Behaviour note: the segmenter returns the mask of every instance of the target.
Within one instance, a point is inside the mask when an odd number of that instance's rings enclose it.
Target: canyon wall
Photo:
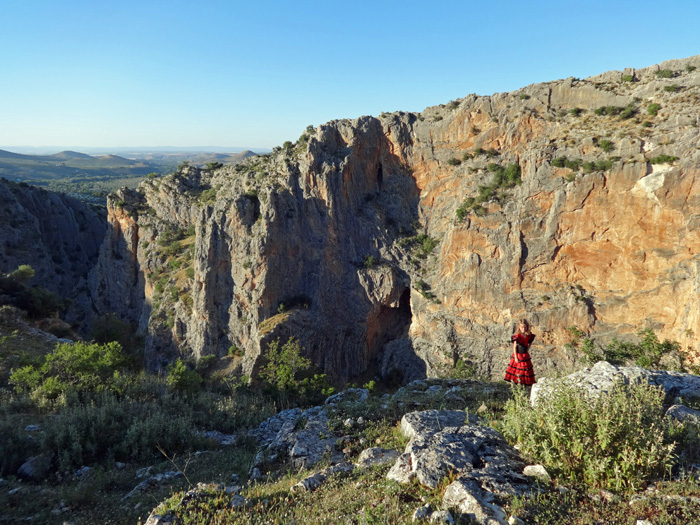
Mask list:
[[[207,171],[184,165],[171,176],[146,180],[137,190],[113,194],[108,201],[110,229],[91,279],[91,292],[98,312],[114,312],[139,325],[145,334],[148,367],[159,369],[177,356],[234,355],[242,373],[254,374],[271,339],[296,337],[317,367],[338,380],[399,374],[405,380],[447,372],[460,360],[480,375],[501,377],[511,351],[507,342],[518,317],[529,318],[538,337],[532,353],[536,371],[551,374],[579,367],[580,355],[566,347],[573,326],[603,344],[614,337],[632,337],[641,328],[651,328],[661,337],[679,341],[686,351],[697,351],[696,335],[700,333],[700,149],[698,95],[700,56],[633,71],[611,72],[584,80],[571,78],[486,97],[473,95],[417,113],[397,113],[335,121],[307,130],[297,142],[238,165]]]
[[[29,284],[44,287],[64,299],[71,299],[72,303],[66,314],[68,321],[77,324],[83,324],[89,316],[92,309],[90,304],[87,281],[89,273],[96,263],[101,246],[107,230],[107,221],[104,210],[86,204],[69,196],[48,191],[22,183],[11,182],[3,179],[0,184],[0,272],[8,273],[25,264],[31,265],[36,272]]]

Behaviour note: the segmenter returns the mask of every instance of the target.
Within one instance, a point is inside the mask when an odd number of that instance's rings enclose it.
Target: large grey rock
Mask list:
[[[700,411],[698,410],[691,409],[682,405],[672,405],[667,411],[665,415],[683,423],[688,423],[696,426],[700,426]]]
[[[521,495],[530,491],[530,486],[522,471],[525,465],[516,450],[494,429],[466,423],[466,413],[453,411],[427,411],[420,413],[406,414],[402,420],[402,431],[412,436],[404,451],[386,476],[400,483],[407,483],[415,478],[424,485],[434,489],[450,473],[458,475],[462,480],[472,482],[477,486],[489,492],[501,495]],[[462,422],[462,426],[443,427],[441,422]]]
[[[397,451],[389,449],[384,449],[380,447],[371,447],[373,448],[366,449],[361,452],[355,464],[359,468],[367,468],[373,466],[395,463],[395,462],[399,455]]]
[[[551,483],[551,478],[549,474],[543,465],[527,465],[523,470],[523,476],[534,478],[544,483]]]
[[[248,436],[253,437],[260,447],[274,454],[282,454],[292,461],[293,465],[298,468],[303,467],[308,468],[319,462],[326,455],[337,456],[338,452],[335,446],[336,441],[328,427],[328,417],[323,407],[313,407],[302,412],[300,409],[292,409],[283,411],[261,423],[258,428],[248,432]],[[261,454],[255,466],[259,467],[265,457]]]
[[[614,386],[619,383],[629,384],[646,383],[662,388],[670,400],[678,397],[695,399],[700,398],[700,377],[696,375],[672,371],[656,370],[650,370],[637,366],[616,366],[604,361],[600,361],[593,366],[568,375],[562,378],[542,378],[532,388],[530,396],[531,402],[534,406],[540,396],[555,391],[558,385],[563,384],[577,385],[590,395],[594,397],[611,391]]]
[[[507,525],[506,517],[502,508],[492,502],[492,497],[485,493],[477,486],[473,483],[461,480],[457,480],[449,485],[446,490],[443,499],[443,506],[456,509],[462,514],[466,516],[480,524],[487,525]]]
[[[43,480],[50,469],[54,455],[53,452],[45,452],[45,453],[29,458],[18,468],[17,475],[22,478],[34,481],[39,481]]]
[[[419,435],[424,436],[437,432],[444,428],[451,427],[460,427],[466,424],[476,424],[478,419],[475,415],[468,415],[465,411],[427,410],[429,411],[412,412],[404,415],[401,420],[401,431],[403,435],[409,438],[413,438]]]

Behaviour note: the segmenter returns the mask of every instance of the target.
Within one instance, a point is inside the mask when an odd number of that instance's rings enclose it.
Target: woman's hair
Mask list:
[[[530,330],[530,323],[525,319],[523,318],[518,321],[518,325],[516,329],[516,332],[519,331],[520,325],[524,325],[526,328],[526,333],[531,333]]]

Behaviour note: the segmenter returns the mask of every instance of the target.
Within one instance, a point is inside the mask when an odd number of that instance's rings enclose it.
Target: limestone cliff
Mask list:
[[[587,79],[564,79],[487,97],[474,95],[417,113],[399,113],[332,122],[310,129],[291,147],[211,172],[187,166],[164,179],[149,179],[135,192],[124,192],[109,199],[109,219],[112,226],[92,281],[92,293],[101,310],[116,311],[147,330],[147,359],[153,369],[180,354],[194,355],[240,353],[244,373],[254,372],[266,343],[275,338],[298,337],[315,364],[335,378],[346,379],[377,370],[386,374],[396,367],[407,379],[436,373],[462,359],[484,375],[501,376],[510,350],[506,342],[518,317],[528,316],[538,337],[533,353],[536,370],[571,369],[578,357],[564,348],[571,325],[602,340],[633,333],[645,326],[695,349],[694,334],[700,334],[700,262],[699,113],[700,56],[633,71],[611,72]]]
[[[65,299],[70,299],[74,302],[67,314],[69,321],[79,324],[91,308],[88,299],[87,275],[97,261],[99,250],[106,232],[107,224],[104,210],[90,206],[72,197],[27,185],[7,181],[3,179],[0,184],[0,272],[9,272],[24,264],[32,265],[36,273],[30,284],[41,286],[50,290]]]

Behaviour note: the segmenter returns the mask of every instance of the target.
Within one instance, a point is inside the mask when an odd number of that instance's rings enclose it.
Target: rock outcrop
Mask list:
[[[454,365],[460,359],[481,375],[500,377],[510,353],[507,341],[517,317],[529,318],[538,337],[532,355],[536,371],[570,371],[581,364],[575,351],[565,349],[571,325],[600,341],[633,335],[642,327],[697,350],[693,335],[700,333],[700,166],[698,97],[700,56],[629,72],[611,72],[587,79],[564,79],[485,97],[474,95],[418,113],[397,113],[332,122],[307,130],[297,143],[239,165],[208,171],[186,166],[167,178],[146,180],[136,192],[124,192],[109,199],[110,231],[90,287],[99,311],[115,311],[147,332],[146,353],[150,368],[158,368],[179,355],[224,355],[232,348],[241,351],[241,372],[253,375],[262,364],[267,343],[277,338],[297,337],[312,362],[335,379],[346,380],[372,370],[410,380]]]
[[[700,377],[693,374],[661,370],[651,370],[636,366],[616,366],[601,360],[592,367],[584,369],[561,378],[544,378],[532,387],[530,394],[531,404],[536,404],[538,399],[542,396],[555,391],[560,384],[573,385],[580,388],[589,395],[595,397],[610,392],[618,384],[648,384],[661,388],[666,394],[667,399],[672,401],[678,398],[686,400],[700,400]]]
[[[64,299],[70,299],[74,302],[67,315],[67,320],[79,324],[83,322],[91,309],[88,291],[88,274],[97,262],[99,251],[107,229],[107,223],[104,210],[84,203],[72,197],[38,188],[22,183],[9,182],[3,179],[0,184],[0,272],[8,273],[25,264],[31,265],[36,272],[29,284],[46,288]]]

